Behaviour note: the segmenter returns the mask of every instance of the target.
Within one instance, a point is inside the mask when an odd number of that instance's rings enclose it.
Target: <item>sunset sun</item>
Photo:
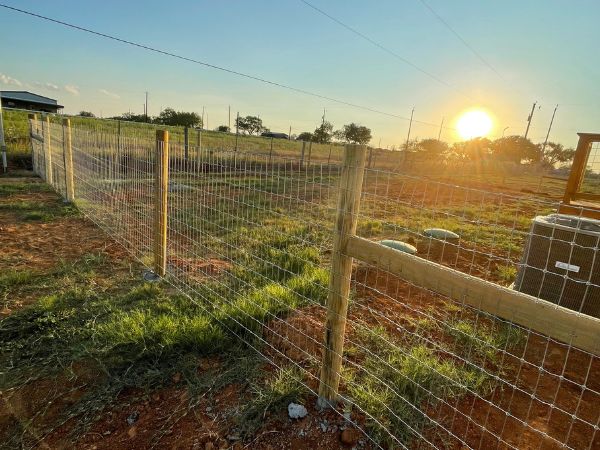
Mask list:
[[[458,120],[457,125],[457,130],[462,139],[469,139],[486,136],[492,130],[492,119],[484,110],[471,110],[462,114]]]

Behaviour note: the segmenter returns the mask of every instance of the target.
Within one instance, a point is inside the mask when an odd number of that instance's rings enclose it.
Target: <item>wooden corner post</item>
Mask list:
[[[43,125],[43,137],[45,169],[45,181],[49,184],[53,183],[52,161],[51,140],[51,128],[50,117],[46,115]]]
[[[156,135],[156,152],[155,175],[155,212],[154,235],[154,270],[156,275],[163,277],[166,273],[167,241],[167,203],[168,187],[169,165],[169,135],[167,130],[157,130]]]
[[[63,145],[63,150],[65,170],[66,199],[71,204],[75,198],[74,181],[72,148],[72,139],[70,122],[70,118],[63,118],[63,130],[64,134]]]
[[[338,399],[338,391],[340,378],[346,321],[352,269],[352,257],[345,256],[345,248],[349,238],[356,233],[357,221],[364,174],[366,150],[365,146],[349,145],[346,149],[342,167],[339,196],[335,226],[332,259],[332,265],[327,306],[324,349],[320,380],[318,406],[325,407],[334,404]]]

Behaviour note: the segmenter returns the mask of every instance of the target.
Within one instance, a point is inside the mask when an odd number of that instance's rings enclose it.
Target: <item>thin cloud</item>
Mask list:
[[[23,83],[20,81],[5,74],[1,73],[0,74],[0,82],[3,84],[19,86],[22,86]]]
[[[115,99],[119,99],[120,97],[118,94],[111,92],[105,89],[100,89],[99,92],[107,96]]]
[[[44,83],[38,82],[34,82],[34,84],[35,86],[45,88],[49,90],[58,91],[60,90],[60,87],[57,85],[53,83],[48,82]]]
[[[78,86],[72,85],[65,85],[64,88],[65,91],[76,96],[79,95],[79,90]]]

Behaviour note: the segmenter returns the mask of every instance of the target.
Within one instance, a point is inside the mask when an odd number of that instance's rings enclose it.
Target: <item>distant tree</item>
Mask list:
[[[78,114],[78,116],[83,117],[90,117],[92,118],[96,116],[91,112],[87,111],[80,111]]]
[[[201,118],[196,112],[190,112],[176,111],[171,108],[167,108],[161,111],[160,115],[153,120],[154,122],[159,124],[172,126],[195,127],[202,127],[202,122]]]
[[[365,145],[369,143],[372,137],[370,129],[364,126],[359,125],[354,123],[346,124],[342,129],[336,131],[334,134],[335,137],[340,140],[346,142]]]
[[[219,125],[215,130],[215,131],[222,132],[230,132],[230,127],[226,125]]]
[[[263,132],[268,131],[268,129],[263,126],[263,122],[259,117],[255,116],[247,116],[245,117],[240,117],[236,119],[236,125],[238,129],[245,133],[253,135],[258,135]]]
[[[312,141],[319,143],[330,143],[332,139],[333,135],[333,125],[329,122],[325,121],[318,127],[317,127],[312,135]]]
[[[416,143],[416,150],[424,155],[428,159],[436,159],[445,156],[449,149],[449,145],[445,142],[435,139],[424,139]]]
[[[312,141],[313,139],[313,133],[309,132],[301,132],[296,138],[297,140],[306,141]]]
[[[146,115],[142,114],[135,114],[130,112],[126,112],[119,116],[115,116],[110,119],[137,122],[147,122],[147,118]]]
[[[492,142],[491,148],[492,154],[496,159],[503,161],[511,161],[516,163],[527,162],[538,162],[542,159],[541,150],[538,146],[534,144],[528,139],[521,136],[506,136],[498,139]]]
[[[572,148],[566,148],[566,150],[562,144],[552,142],[548,142],[544,151],[543,158],[544,162],[550,166],[554,167],[557,163],[565,163],[570,162],[573,158],[576,151]]]
[[[450,157],[454,159],[474,161],[480,160],[490,156],[492,142],[487,138],[481,137],[477,137],[469,140],[454,143],[450,149]]]

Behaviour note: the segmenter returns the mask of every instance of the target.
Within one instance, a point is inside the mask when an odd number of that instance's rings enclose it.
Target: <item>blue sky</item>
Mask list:
[[[311,0],[313,4],[444,81],[436,81],[367,42],[297,0],[215,1],[113,1],[91,2],[56,0],[51,2],[3,0],[7,4],[207,62],[408,118],[414,105],[416,120],[439,125],[443,117],[450,128],[463,111],[480,106],[493,115],[495,125],[490,137],[498,137],[507,126],[506,134],[522,134],[533,100],[542,106],[535,113],[530,136],[535,142],[543,140],[555,104],[560,104],[550,139],[574,146],[577,131],[600,131],[600,62],[597,58],[599,2],[595,0],[494,1],[458,0],[427,0],[428,4],[472,46],[498,73],[486,66],[418,0],[364,2],[356,0]],[[269,86],[201,66],[144,51],[0,8],[0,89],[27,89],[58,99],[69,114],[84,109],[106,117],[130,110],[141,114],[145,91],[149,92],[149,113],[155,115],[164,107],[200,112],[204,106],[210,129],[227,122],[228,105],[241,114],[259,115],[272,130],[297,132],[314,129],[323,114],[337,127],[352,121],[371,127],[375,144],[400,146],[406,137],[409,122]],[[437,137],[438,126],[413,124],[411,137]],[[442,137],[450,142],[458,138],[451,128],[444,130]]]

